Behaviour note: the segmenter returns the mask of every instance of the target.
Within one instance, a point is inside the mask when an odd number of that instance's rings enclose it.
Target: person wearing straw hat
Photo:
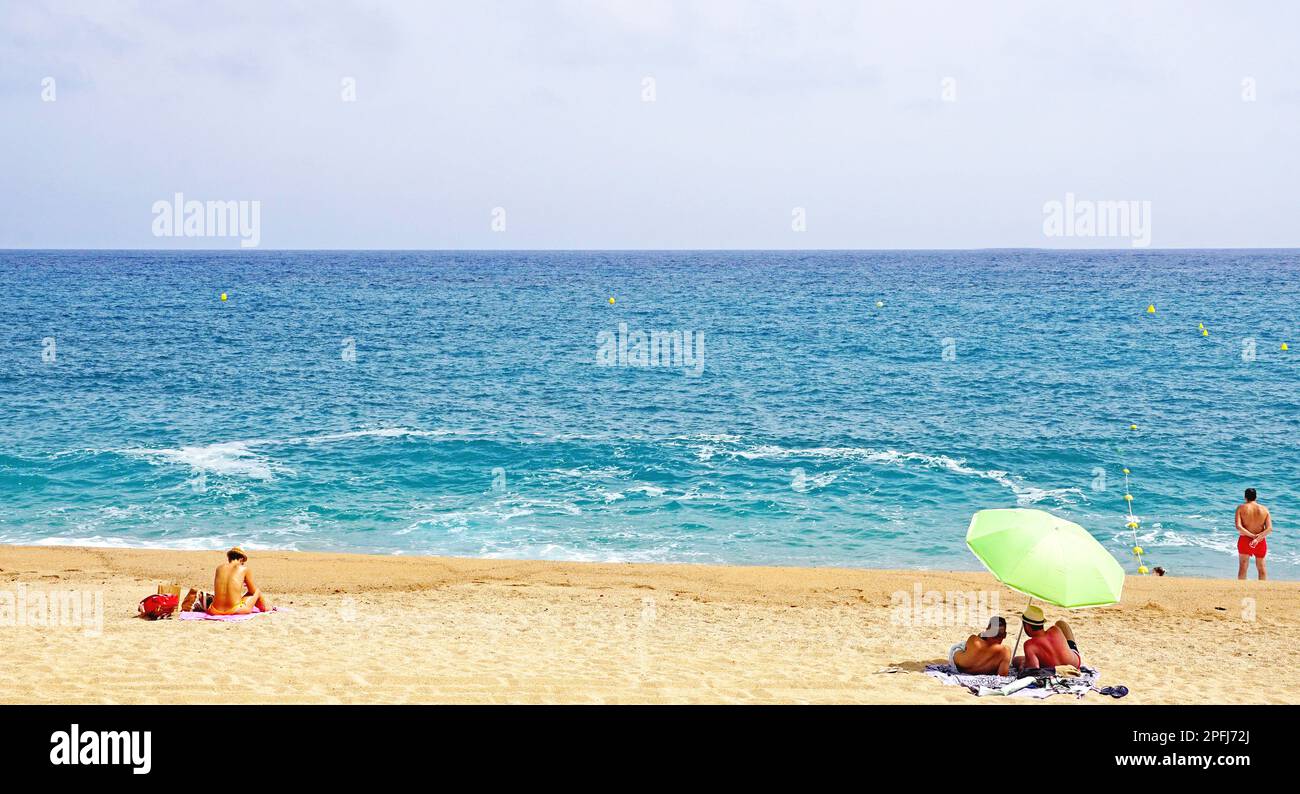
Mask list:
[[[1029,605],[1021,616],[1024,633],[1028,637],[1024,646],[1025,656],[1016,658],[1015,665],[1020,669],[1043,668],[1053,668],[1063,665],[1071,665],[1081,668],[1081,656],[1071,628],[1064,620],[1059,620],[1049,628],[1045,624],[1045,615],[1038,605]]]
[[[236,546],[227,551],[227,562],[218,566],[215,575],[213,600],[206,612],[215,615],[226,615],[249,614],[256,609],[264,612],[270,609],[264,594],[254,584],[248,565],[248,557],[241,547]]]

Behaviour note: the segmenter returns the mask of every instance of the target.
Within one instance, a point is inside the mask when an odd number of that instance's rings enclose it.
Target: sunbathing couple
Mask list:
[[[1081,656],[1069,625],[1063,619],[1046,628],[1044,614],[1038,606],[1030,605],[1021,616],[1025,634],[1024,655],[1012,659],[1012,649],[1002,644],[1007,635],[1007,622],[1000,616],[991,617],[987,628],[979,634],[970,636],[965,643],[957,643],[949,650],[949,663],[961,673],[1009,675],[1010,669],[1053,668],[1062,665],[1082,666]]]
[[[248,614],[256,610],[265,612],[270,610],[266,597],[255,585],[248,567],[248,559],[241,547],[237,546],[227,551],[227,562],[218,566],[215,573],[213,593],[207,594],[191,589],[181,606],[182,611],[204,611],[212,615],[237,615]]]

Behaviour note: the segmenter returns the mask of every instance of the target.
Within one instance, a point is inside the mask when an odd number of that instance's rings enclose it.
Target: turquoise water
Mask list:
[[[1255,486],[1277,517],[1269,555],[1273,576],[1300,578],[1292,518],[1298,514],[1300,290],[1293,252],[1178,251],[778,252],[0,252],[0,542],[201,548],[225,546],[528,558],[978,569],[962,540],[971,512],[988,506],[1036,506],[1081,522],[1132,571],[1121,468],[1127,463],[1150,562],[1182,575],[1235,575],[1233,511],[1245,486]],[[703,333],[702,367],[620,365],[618,324],[629,330]]]

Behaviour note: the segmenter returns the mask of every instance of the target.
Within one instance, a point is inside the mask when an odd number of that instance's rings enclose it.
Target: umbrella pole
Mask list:
[[[1023,633],[1024,627],[1023,614],[1020,622],[1020,626],[1012,656],[1012,664],[1014,664],[1015,656]],[[1032,596],[1026,606],[1026,611],[1032,603]]]

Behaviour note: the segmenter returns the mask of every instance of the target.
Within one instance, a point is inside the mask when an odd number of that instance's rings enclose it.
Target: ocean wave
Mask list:
[[[579,466],[574,468],[562,469],[551,469],[544,472],[565,477],[581,479],[612,479],[626,476],[630,474],[630,470],[609,466],[605,467],[585,466]]]
[[[423,438],[461,437],[476,435],[472,431],[453,429],[438,429],[426,430],[401,427],[385,427],[305,436],[278,442],[283,444],[298,443],[312,444],[354,440],[366,438],[402,438],[406,437]]]
[[[488,506],[449,510],[422,517],[393,532],[397,536],[408,535],[422,528],[444,528],[449,534],[463,532],[474,521],[489,522],[499,524],[506,523],[518,518],[539,514],[552,516],[561,514],[573,516],[583,513],[579,506],[563,501],[509,497]]]
[[[573,562],[623,563],[679,563],[683,562],[704,563],[720,563],[721,559],[715,555],[703,552],[689,551],[672,544],[652,548],[602,549],[583,548],[572,544],[556,542],[541,542],[530,544],[521,544],[491,540],[482,544],[477,550],[476,555],[488,559],[506,559],[547,560]]]
[[[257,541],[250,541],[241,536],[225,535],[210,535],[201,537],[179,538],[174,540],[126,538],[97,535],[76,536],[72,535],[47,536],[36,538],[27,538],[20,535],[0,535],[0,544],[17,544],[38,546],[125,549],[154,549],[184,551],[222,551],[237,543],[250,551],[298,551],[296,543],[273,544]]]
[[[1162,558],[1162,552],[1171,552],[1176,549],[1190,549],[1203,550],[1227,557],[1236,558],[1238,554],[1237,547],[1237,535],[1234,531],[1220,530],[1211,530],[1206,533],[1186,532],[1163,528],[1158,522],[1147,528],[1140,529],[1137,534],[1137,544],[1143,548],[1148,565],[1163,565],[1168,567],[1170,563]],[[1269,548],[1269,560],[1281,560],[1289,564],[1300,562],[1300,553],[1295,551]],[[1113,544],[1127,549],[1131,548],[1134,538],[1130,529],[1115,532],[1111,539]],[[1225,560],[1225,573],[1231,570],[1231,563]]]
[[[99,532],[106,526],[122,526],[157,525],[168,522],[175,522],[184,518],[184,511],[174,506],[163,504],[128,504],[123,507],[115,505],[100,506],[96,509],[76,507],[69,510],[74,514],[73,523],[75,531],[82,534]]]
[[[1164,530],[1158,524],[1147,530],[1138,530],[1137,543],[1145,549],[1188,547],[1200,548],[1224,554],[1236,555],[1236,535],[1223,532],[1209,534],[1204,536],[1180,533],[1174,530]],[[1132,532],[1118,532],[1114,537],[1115,542],[1131,547],[1134,537]]]
[[[1029,506],[1050,498],[1063,505],[1076,504],[1074,497],[1084,497],[1084,491],[1078,487],[1047,489],[1028,485],[1007,471],[998,469],[978,469],[967,465],[965,461],[945,455],[887,449],[881,450],[858,447],[824,447],[792,448],[769,444],[741,449],[729,449],[713,444],[707,444],[697,449],[697,459],[707,461],[718,455],[747,460],[809,458],[832,460],[847,460],[879,465],[903,466],[909,463],[918,463],[928,468],[945,470],[955,474],[989,480],[1009,489],[1016,497],[1018,506]]]
[[[740,441],[742,437],[738,435],[729,433],[696,433],[696,434],[672,436],[667,440],[704,441],[722,443],[736,443]]]

